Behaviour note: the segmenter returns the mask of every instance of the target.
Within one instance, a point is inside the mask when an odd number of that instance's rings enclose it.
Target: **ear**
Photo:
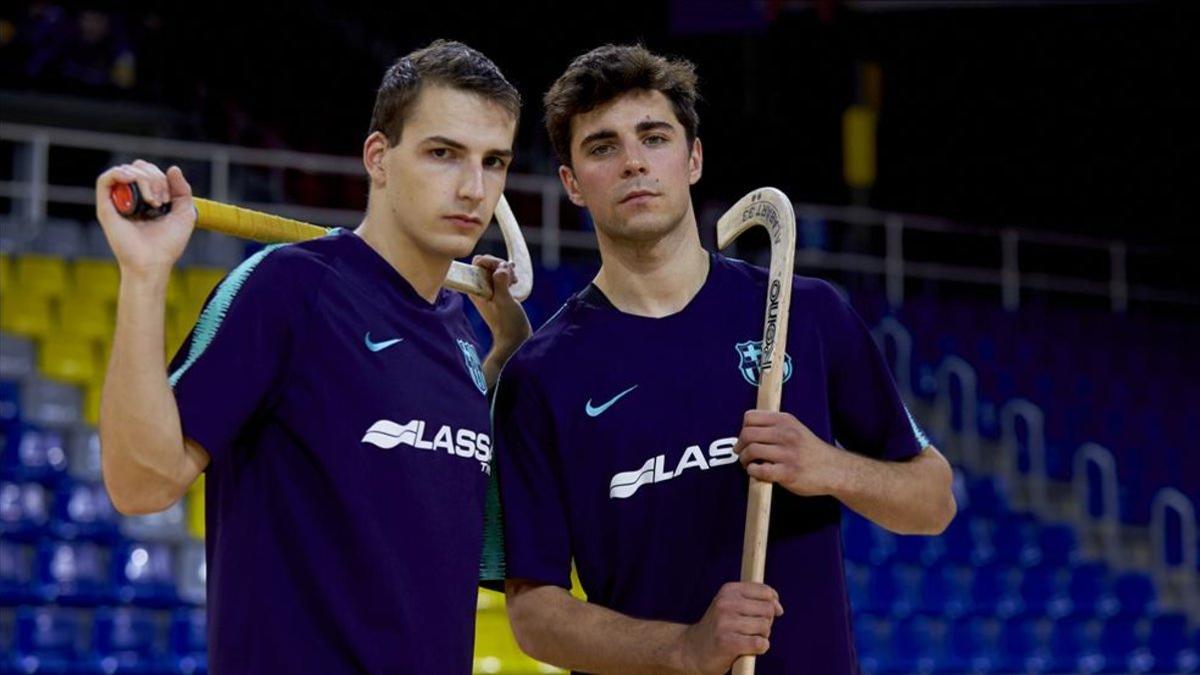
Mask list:
[[[700,179],[702,174],[703,156],[702,145],[698,136],[694,141],[689,158],[689,184],[694,186]]]
[[[559,170],[559,178],[569,199],[574,205],[585,208],[586,206],[583,196],[578,186],[578,182],[571,168],[564,165],[560,165]]]
[[[370,134],[364,142],[362,160],[369,177],[372,187],[381,187],[386,184],[386,170],[384,164],[384,157],[389,147],[387,136],[378,130]]]

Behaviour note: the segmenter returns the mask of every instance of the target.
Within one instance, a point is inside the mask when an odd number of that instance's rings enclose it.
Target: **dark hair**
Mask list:
[[[443,85],[477,94],[500,105],[518,119],[522,100],[516,89],[508,82],[495,64],[480,52],[459,42],[440,39],[397,60],[385,73],[374,104],[369,133],[379,131],[385,134],[390,145],[398,144],[407,116],[424,85]]]
[[[699,121],[695,106],[699,97],[694,64],[682,59],[671,59],[652,53],[641,45],[616,45],[609,44],[597,48],[575,59],[544,96],[547,132],[562,164],[571,166],[571,122],[576,115],[588,112],[628,91],[640,89],[659,91],[670,100],[675,114],[685,131],[689,145],[696,139]]]

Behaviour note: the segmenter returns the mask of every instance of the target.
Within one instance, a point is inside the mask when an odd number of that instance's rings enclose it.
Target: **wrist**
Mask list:
[[[139,290],[148,289],[161,288],[165,289],[170,280],[173,265],[169,263],[165,265],[158,264],[142,265],[136,265],[125,263],[119,263],[120,281],[122,285],[136,286]]]
[[[833,497],[841,499],[852,490],[852,484],[854,473],[853,465],[857,457],[851,453],[840,449],[834,446],[828,446],[828,459],[821,483],[823,492]]]
[[[676,624],[671,626],[673,638],[669,641],[663,665],[667,672],[678,675],[691,675],[698,671],[688,657],[689,651],[687,645],[689,632],[692,626]]]

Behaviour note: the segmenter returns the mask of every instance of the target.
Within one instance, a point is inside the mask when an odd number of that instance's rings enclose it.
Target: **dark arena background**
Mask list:
[[[797,272],[836,283],[873,330],[912,412],[954,464],[958,517],[939,537],[895,537],[847,511],[842,532],[860,664],[866,673],[1200,673],[1200,573],[1196,515],[1200,502],[1200,277],[1195,268],[1200,107],[1196,92],[1200,15],[1194,2],[959,0],[747,0],[487,3],[302,0],[294,3],[6,2],[0,15],[0,672],[192,673],[206,671],[203,478],[180,504],[161,514],[128,518],[114,512],[101,481],[96,411],[114,323],[118,271],[94,214],[93,181],[105,167],[137,158],[181,165],[199,195],[324,225],[355,226],[366,204],[360,152],[380,75],[395,58],[440,37],[461,40],[490,56],[525,96],[507,194],[533,252],[536,286],[525,307],[535,329],[594,274],[600,263],[590,221],[563,196],[540,108],[540,96],[574,56],[605,42],[634,42],[695,62],[701,79],[704,177],[692,192],[705,244],[713,248],[715,219],[740,196],[758,186],[775,185],[794,199],[798,223]],[[183,341],[210,289],[255,247],[197,230],[169,291],[167,339],[171,353]],[[560,672],[522,655],[509,631],[502,595],[480,591],[475,661],[476,673]],[[767,238],[749,236],[730,253],[765,265]],[[493,227],[481,248],[504,250]]]

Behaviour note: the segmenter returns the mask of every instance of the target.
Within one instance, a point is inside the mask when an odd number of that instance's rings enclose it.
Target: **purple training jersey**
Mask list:
[[[427,302],[379,255],[355,234],[341,229],[315,241],[264,248],[230,273],[210,297],[192,333],[171,364],[170,375],[185,434],[210,452],[206,486],[209,659],[215,673],[470,673],[472,665],[474,617],[492,453],[485,382],[476,344],[457,293],[442,291],[434,305]]]
[[[755,407],[767,271],[715,254],[700,292],[678,313],[662,318],[639,317],[616,310],[594,284],[575,296],[507,363],[497,393],[493,418],[508,577],[569,587],[572,559],[590,601],[638,618],[690,623],[699,621],[722,584],[739,579],[748,479],[733,451],[745,411]],[[902,403],[883,359],[861,319],[826,282],[796,276],[789,319],[782,406],[824,440],[873,458],[904,461],[919,453],[925,442]],[[833,498],[803,498],[775,488],[765,580],[779,592],[786,613],[773,623],[770,651],[758,660],[758,673],[854,673],[857,667],[840,540],[840,504]]]

